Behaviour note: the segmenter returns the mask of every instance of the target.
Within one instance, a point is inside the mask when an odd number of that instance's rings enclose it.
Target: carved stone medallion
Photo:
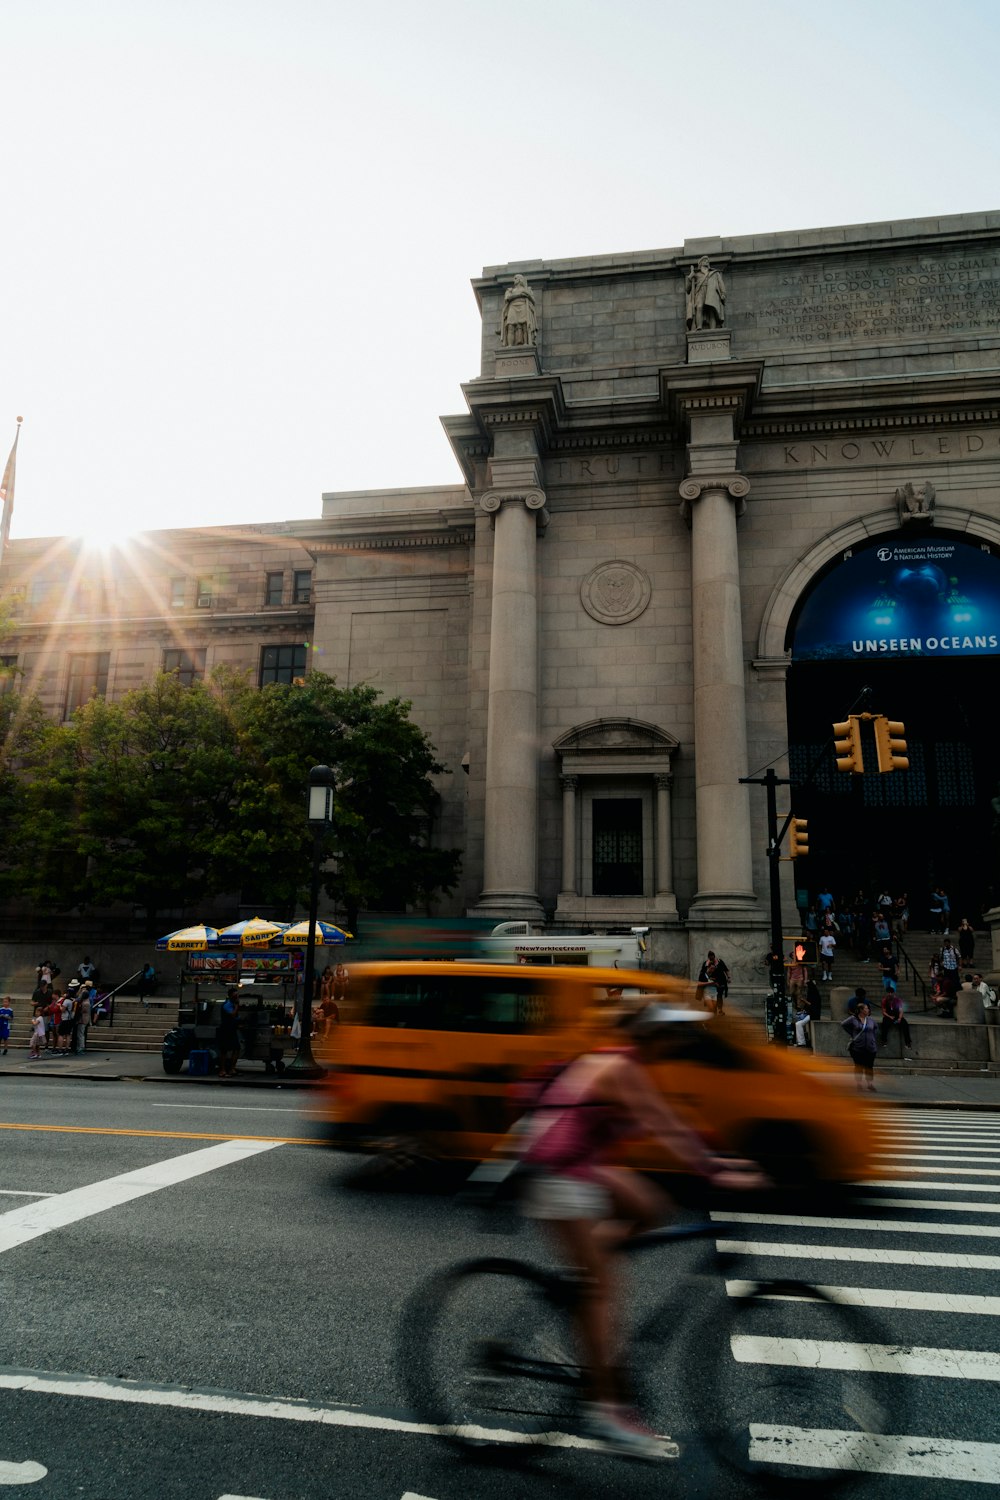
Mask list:
[[[590,616],[601,623],[615,625],[627,623],[638,617],[648,605],[651,595],[651,585],[647,574],[639,567],[631,562],[617,560],[603,563],[594,568],[581,585],[580,596],[584,608]]]

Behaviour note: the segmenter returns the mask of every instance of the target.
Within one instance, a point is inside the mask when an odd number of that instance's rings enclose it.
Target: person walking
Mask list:
[[[974,959],[975,947],[975,931],[968,918],[963,917],[957,930],[958,949],[962,968],[971,967]]]
[[[7,1055],[9,1041],[14,1015],[12,997],[6,995],[0,1002],[0,1053]]]
[[[819,941],[819,951],[821,963],[821,981],[833,982],[833,964],[836,948],[836,938],[833,932],[828,930],[821,935]]]
[[[856,1086],[859,1092],[865,1090],[875,1092],[874,1071],[878,1042],[875,1024],[866,1001],[857,1005],[855,1012],[842,1023],[842,1027],[849,1036],[848,1051],[854,1065]]]
[[[951,994],[957,993],[960,982],[960,965],[959,954],[950,937],[944,937],[940,955],[940,964],[943,980],[949,987]]]
[[[900,1031],[905,1056],[909,1057],[912,1044],[910,1030],[904,1012],[903,1003],[894,986],[883,992],[881,1008],[882,1018],[880,1029],[880,1047],[885,1048],[890,1032]]]
[[[29,1051],[29,1059],[38,1060],[41,1056],[41,1050],[45,1037],[45,1019],[42,1008],[36,1004],[33,1008],[32,1024]]]
[[[239,1053],[239,1005],[238,990],[230,989],[227,994],[227,998],[222,1007],[221,1020],[218,1030],[217,1038],[219,1051],[219,1078],[234,1077]]]
[[[75,1018],[74,1041],[74,1051],[78,1054],[85,1052],[87,1044],[87,1036],[91,1020],[92,1006],[91,1002],[92,986],[89,981],[81,984],[78,996]]]

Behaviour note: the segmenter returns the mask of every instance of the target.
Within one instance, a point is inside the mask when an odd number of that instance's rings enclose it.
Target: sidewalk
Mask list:
[[[165,1075],[158,1052],[109,1053],[92,1046],[85,1054],[60,1058],[45,1054],[39,1061],[29,1061],[25,1052],[0,1057],[0,1075],[88,1079],[98,1081],[152,1081],[179,1086],[199,1086],[220,1089],[236,1085],[269,1088],[313,1088],[322,1086],[322,1080],[296,1079],[294,1074],[265,1075],[262,1064],[246,1063],[232,1080],[221,1080],[215,1076]],[[878,1098],[883,1103],[907,1107],[943,1109],[1000,1109],[1000,1078],[993,1076],[885,1074],[878,1074]]]
[[[110,1082],[118,1081],[139,1082],[150,1081],[174,1085],[206,1086],[218,1089],[236,1085],[270,1088],[308,1088],[321,1086],[322,1080],[297,1078],[288,1071],[279,1075],[266,1075],[262,1063],[248,1063],[239,1068],[233,1080],[222,1080],[215,1076],[191,1076],[185,1071],[177,1075],[164,1074],[160,1052],[111,1052],[90,1045],[85,1053],[59,1057],[49,1053],[34,1061],[28,1059],[27,1052],[19,1049],[16,1056],[13,1049],[5,1056],[0,1056],[0,1075],[68,1078]]]

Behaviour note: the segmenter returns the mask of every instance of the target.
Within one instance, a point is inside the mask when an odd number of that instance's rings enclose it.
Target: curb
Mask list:
[[[101,1073],[66,1071],[62,1069],[49,1073],[29,1072],[22,1068],[13,1069],[0,1067],[0,1076],[24,1078],[38,1077],[70,1079],[77,1081],[100,1083],[121,1082],[144,1083],[161,1083],[173,1085],[206,1085],[218,1087],[223,1081],[214,1076],[197,1077],[139,1074],[129,1072],[113,1073]],[[224,1080],[243,1087],[270,1089],[283,1088],[295,1089],[323,1087],[323,1079],[303,1079],[289,1078],[285,1075],[269,1076],[238,1075],[234,1080]]]

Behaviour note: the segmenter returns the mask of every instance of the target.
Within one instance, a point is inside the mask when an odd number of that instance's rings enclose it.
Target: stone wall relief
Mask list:
[[[894,495],[900,526],[916,522],[933,526],[936,501],[936,492],[934,487],[928,480],[916,487],[910,482],[896,488]]]
[[[625,624],[635,619],[647,608],[651,595],[651,582],[643,569],[633,563],[619,560],[601,563],[591,571],[581,585],[580,594],[582,606],[589,615],[600,623],[611,625]]]

